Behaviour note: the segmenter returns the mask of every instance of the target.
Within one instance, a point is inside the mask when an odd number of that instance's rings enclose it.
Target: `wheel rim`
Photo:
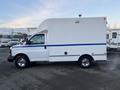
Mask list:
[[[17,62],[18,66],[21,67],[25,67],[26,65],[26,60],[23,58],[19,58]]]
[[[82,60],[82,66],[86,67],[90,66],[90,62],[89,59],[85,58]]]

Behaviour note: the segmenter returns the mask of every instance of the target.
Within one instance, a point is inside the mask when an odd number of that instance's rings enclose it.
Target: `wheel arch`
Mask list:
[[[78,61],[82,59],[80,58],[86,57],[90,58],[92,61],[93,63],[94,59],[93,56],[88,54],[84,54],[80,56],[78,60]]]
[[[25,54],[23,53],[18,53],[20,54],[16,54],[14,58],[15,61],[16,57],[21,55],[27,57],[28,60],[30,61],[29,57]]]

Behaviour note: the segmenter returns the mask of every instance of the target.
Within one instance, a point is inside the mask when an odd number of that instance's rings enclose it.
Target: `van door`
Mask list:
[[[46,44],[46,34],[37,34],[35,35],[31,38],[30,39],[28,42],[30,43],[28,43],[29,47],[29,51],[28,54],[29,52],[29,56],[31,60],[32,61],[48,61],[49,59],[49,55],[48,50]]]

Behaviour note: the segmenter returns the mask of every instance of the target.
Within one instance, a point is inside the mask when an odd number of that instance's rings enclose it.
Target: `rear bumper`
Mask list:
[[[14,57],[13,56],[9,56],[8,58],[8,62],[13,62],[14,61]]]

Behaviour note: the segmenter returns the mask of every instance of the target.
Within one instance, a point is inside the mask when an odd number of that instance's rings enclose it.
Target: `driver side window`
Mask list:
[[[30,39],[31,44],[45,44],[45,35],[43,34],[38,34],[34,36]]]

